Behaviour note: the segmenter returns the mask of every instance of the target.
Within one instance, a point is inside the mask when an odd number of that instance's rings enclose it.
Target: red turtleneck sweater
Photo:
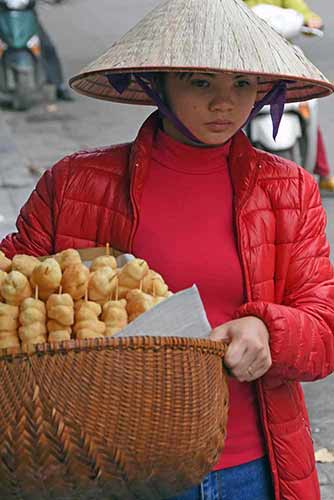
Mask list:
[[[196,284],[199,290],[210,323],[213,328],[232,319],[233,313],[244,301],[244,288],[242,271],[238,254],[233,222],[233,194],[227,162],[230,143],[217,147],[203,148],[186,145],[178,142],[160,130],[156,137],[152,153],[151,166],[141,199],[139,225],[135,236],[133,251],[136,256],[146,259],[151,267],[162,274],[170,289],[175,292]],[[229,381],[230,395],[230,406],[225,449],[214,470],[238,465],[261,457],[265,454],[263,437],[261,432],[254,384],[241,383],[231,377]]]

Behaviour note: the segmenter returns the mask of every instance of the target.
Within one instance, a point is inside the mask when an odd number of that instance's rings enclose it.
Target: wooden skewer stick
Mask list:
[[[143,285],[143,280],[140,280],[140,284],[139,289],[142,293]]]
[[[35,290],[35,300],[38,300],[38,285],[36,285]]]
[[[110,245],[108,241],[106,244],[106,255],[109,256],[110,254]]]
[[[119,281],[118,277],[116,277],[116,281],[115,296],[115,300],[118,301],[119,299]]]
[[[85,302],[88,302],[88,287],[86,287],[85,294],[84,298]]]
[[[59,294],[62,294],[62,285],[60,285],[59,288]]]

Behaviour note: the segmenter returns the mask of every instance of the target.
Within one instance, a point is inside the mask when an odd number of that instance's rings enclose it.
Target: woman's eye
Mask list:
[[[209,82],[205,80],[195,79],[191,81],[191,85],[200,88],[206,88],[210,86]]]
[[[237,80],[236,82],[236,86],[242,88],[240,87],[245,87],[250,85],[250,82],[247,80]]]

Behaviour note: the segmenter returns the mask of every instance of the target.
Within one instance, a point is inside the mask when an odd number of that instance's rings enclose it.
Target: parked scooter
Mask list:
[[[15,110],[24,110],[28,109],[45,82],[45,76],[41,58],[41,49],[40,40],[38,34],[39,29],[36,14],[34,9],[35,5],[35,0],[0,0],[0,91],[4,96],[6,100],[9,100]]]
[[[318,107],[317,100],[310,100],[312,101],[297,103],[286,103],[279,130],[275,140],[272,138],[272,128],[270,110],[270,106],[265,106],[253,120],[249,124],[246,131],[253,145],[258,148],[278,155],[291,160],[304,167],[308,171],[313,172],[316,160],[317,150]]]
[[[269,106],[265,106],[253,120],[249,123],[246,131],[253,145],[258,148],[292,160],[309,171],[313,172],[316,160],[317,150],[318,104],[317,100],[298,103],[286,103],[276,141],[272,136],[272,126]],[[324,33],[320,30],[309,28],[303,25],[303,16],[290,9],[283,9],[269,5],[257,5],[253,10],[286,38],[291,39],[302,33],[303,34],[322,37]]]

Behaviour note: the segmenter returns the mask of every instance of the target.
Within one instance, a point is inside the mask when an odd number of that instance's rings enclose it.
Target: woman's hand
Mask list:
[[[247,316],[242,318],[230,321],[212,330],[208,339],[218,341],[223,341],[229,344],[224,358],[224,364],[231,372],[234,377],[241,382],[245,381],[250,382],[259,378],[267,372],[272,364],[271,355],[269,347],[269,334],[265,323],[260,319],[254,316]]]
[[[309,28],[313,28],[318,29],[322,28],[323,24],[323,23],[322,19],[318,16],[314,16],[308,20],[307,25]]]

